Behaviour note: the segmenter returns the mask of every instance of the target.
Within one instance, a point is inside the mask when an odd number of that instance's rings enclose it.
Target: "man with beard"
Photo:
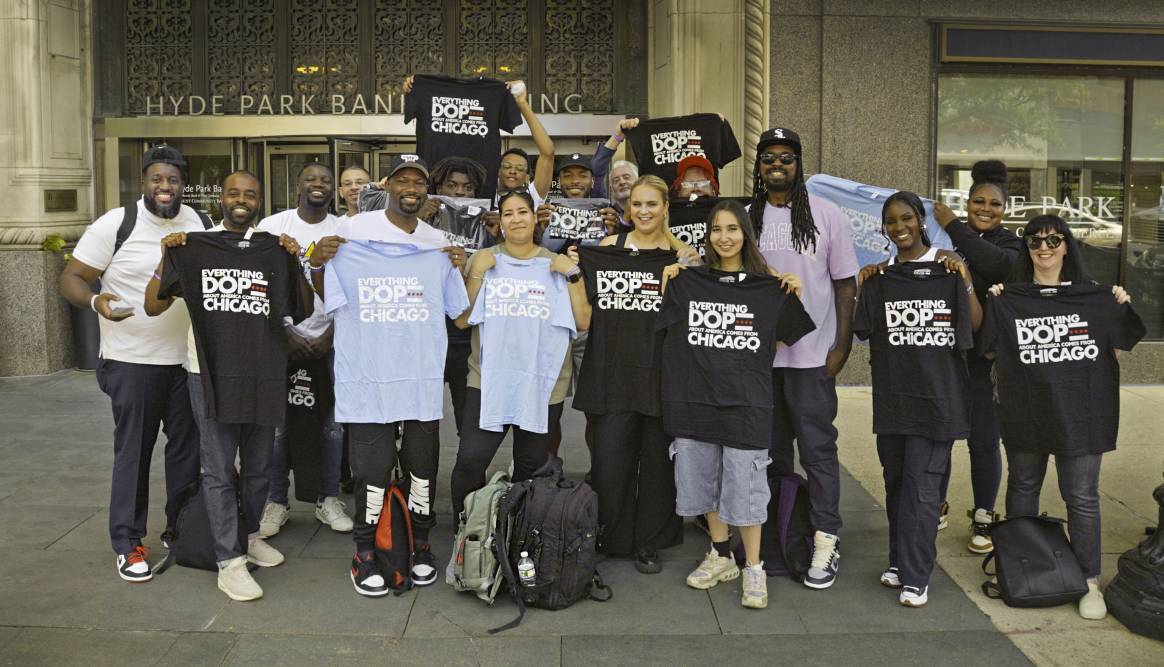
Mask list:
[[[208,416],[207,402],[210,396],[204,387],[194,330],[191,325],[188,337],[188,386],[194,415],[200,430],[200,457],[203,469],[202,488],[219,570],[217,587],[233,600],[246,601],[261,598],[263,591],[248,571],[247,562],[263,567],[273,567],[285,561],[283,555],[259,536],[259,517],[268,491],[274,427],[256,423],[225,423]],[[249,172],[242,170],[229,174],[223,184],[220,209],[224,212],[223,222],[207,231],[245,233],[252,228],[259,211],[261,191],[258,179]],[[164,259],[155,270],[146,290],[144,310],[151,317],[157,317],[169,309],[176,297],[159,295],[167,290],[163,285]],[[162,239],[162,246],[170,248],[186,245],[187,233],[171,233]],[[294,239],[284,234],[280,238],[281,246],[295,258],[300,249]],[[246,522],[247,544],[238,543],[239,499]],[[308,295],[307,284],[301,284],[300,294]],[[236,455],[241,463],[241,476],[235,466]],[[213,342],[202,341],[205,353]],[[174,287],[175,279],[166,283]]]
[[[101,216],[85,231],[59,280],[61,294],[74,306],[93,309],[100,315],[100,356],[96,373],[98,385],[111,399],[114,422],[114,457],[109,512],[109,530],[119,576],[130,582],[144,582],[152,579],[147,550],[142,544],[147,528],[150,462],[160,426],[166,432],[165,463],[167,499],[198,478],[199,468],[199,433],[192,414],[184,364],[187,357],[187,333],[190,323],[186,309],[175,309],[153,319],[144,315],[143,300],[147,284],[162,255],[161,239],[171,233],[201,231],[206,227],[198,213],[181,203],[187,164],[179,151],[167,146],[156,146],[143,155],[142,198],[126,209],[116,208]],[[100,291],[94,295],[89,286],[100,278]],[[176,519],[167,513],[167,531]]]
[[[787,128],[773,128],[762,133],[757,145],[750,215],[760,250],[769,265],[800,276],[804,285],[802,301],[817,328],[790,346],[781,346],[773,361],[774,408],[771,477],[794,472],[794,440],[809,483],[812,523],[815,530],[813,558],[803,583],[809,588],[822,589],[832,586],[839,568],[840,480],[834,420],[838,411],[835,378],[848,358],[852,342],[851,322],[856,292],[855,277],[858,271],[848,220],[835,204],[808,194],[804,182],[800,136]]]
[[[442,233],[418,217],[427,197],[430,173],[423,160],[413,153],[393,157],[387,179],[387,208],[383,211],[369,211],[341,220],[336,235],[321,239],[310,259],[312,280],[317,292],[322,293],[326,264],[348,239],[404,244],[443,249],[458,270],[463,271],[467,256],[465,249],[447,245]],[[375,525],[369,518],[378,516],[383,502],[383,490],[396,463],[396,423],[382,424],[347,424],[351,443],[350,459],[355,485],[356,508],[353,535],[356,546],[350,577],[358,594],[373,597],[383,596],[390,590],[373,556]],[[424,586],[434,583],[437,577],[436,559],[431,550],[429,534],[436,521],[434,511],[437,473],[439,462],[439,421],[405,420],[401,422],[402,438],[399,454],[408,478],[406,491],[414,536],[414,551],[411,577],[413,585]]]
[[[310,260],[316,245],[323,237],[335,235],[340,220],[329,211],[334,191],[333,173],[328,166],[313,162],[303,166],[297,176],[298,206],[265,218],[259,222],[258,228],[275,236],[288,235],[299,244],[304,260]],[[333,413],[322,417],[320,440],[322,459],[320,483],[315,512],[316,519],[337,532],[351,532],[353,523],[347,515],[344,503],[338,499],[343,453],[343,429],[335,422]],[[298,324],[285,320],[289,359],[293,363],[331,358],[333,342],[332,318],[325,313],[321,302],[317,296],[312,316]],[[289,518],[289,481],[288,432],[285,426],[276,430],[269,499],[264,509],[260,530],[263,537],[276,535]],[[333,364],[325,362],[328,369]]]

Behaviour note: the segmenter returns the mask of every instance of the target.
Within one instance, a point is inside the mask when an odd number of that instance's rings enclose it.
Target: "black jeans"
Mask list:
[[[546,462],[552,433],[533,433],[512,425],[506,425],[502,431],[495,432],[481,429],[479,425],[481,401],[481,389],[469,387],[467,392],[461,429],[461,438],[451,481],[454,518],[458,518],[464,507],[464,499],[470,493],[484,486],[486,472],[507,433],[513,431],[514,481],[527,479]],[[549,420],[551,424],[560,418],[563,407],[562,402],[549,406]]]
[[[624,555],[665,548],[682,543],[682,520],[675,512],[676,492],[673,463],[668,454],[670,439],[664,431],[662,419],[633,412],[619,412],[590,416],[593,427],[592,485],[598,496],[599,510],[599,523],[602,527],[599,546],[608,555]]]
[[[1067,524],[1071,546],[1087,579],[1099,577],[1101,562],[1101,526],[1098,487],[1102,454],[1088,454],[1077,456],[1054,456],[1060,493],[1067,507]],[[1040,495],[1050,454],[1034,450],[1007,447],[1008,483],[1006,498],[1006,515],[1010,517],[1038,515]]]
[[[999,426],[993,394],[994,390],[991,372],[994,362],[971,352],[966,356],[969,375],[970,409],[970,434],[967,440],[969,454],[972,489],[975,509],[981,508],[993,513],[1002,477],[1002,463]],[[951,472],[947,471],[943,476],[940,497],[946,499]]]
[[[936,557],[936,537],[938,528],[941,479],[949,465],[952,441],[938,441],[911,435],[877,435],[877,452],[883,468],[883,476],[886,489],[886,508],[889,524],[889,564],[898,568],[902,584],[923,589],[928,585]]]
[[[385,490],[391,479],[393,469],[397,462],[397,450],[395,445],[396,423],[386,424],[348,424],[351,466],[355,485],[354,492],[355,510],[353,536],[358,551],[371,551],[374,547],[375,531],[385,499]],[[434,506],[439,458],[439,421],[410,421],[403,421],[402,447],[400,451],[401,467],[407,471],[405,490],[415,539],[427,543],[429,531],[436,523]]]
[[[242,502],[242,511],[246,533],[250,535],[258,532],[261,515],[269,492],[275,427],[252,424],[229,424],[216,422],[206,417],[206,404],[200,374],[190,374],[188,386],[193,412],[201,434],[201,459],[203,470],[202,485],[215,551],[215,558],[220,563],[246,554],[246,546],[238,541],[238,497]],[[236,453],[241,464],[241,475],[235,470]]]
[[[109,513],[109,528],[113,550],[118,554],[126,554],[139,545],[146,534],[149,492],[149,471],[159,428],[166,434],[167,440],[164,450],[167,501],[171,501],[177,492],[197,479],[199,472],[199,432],[193,417],[187,387],[187,371],[179,365],[136,364],[100,358],[96,371],[96,379],[101,390],[111,399],[114,422],[114,456]],[[167,527],[173,526],[176,517],[167,512]]]
[[[448,384],[454,415],[454,420],[460,437],[467,393],[468,359],[471,353],[471,341],[449,338],[444,373],[444,382]]]
[[[836,380],[826,376],[824,367],[812,368],[773,368],[773,434],[771,451],[772,463],[768,469],[770,479],[795,472],[795,452],[799,453],[801,465],[806,473],[811,503],[810,515],[814,529],[837,536],[842,525],[839,509],[840,491],[840,469],[837,448],[837,430],[833,424],[837,414]]]

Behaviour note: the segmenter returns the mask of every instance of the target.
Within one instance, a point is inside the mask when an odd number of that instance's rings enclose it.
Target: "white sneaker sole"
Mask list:
[[[821,590],[829,588],[836,582],[836,578],[835,575],[832,579],[824,583],[813,583],[808,581],[807,579],[803,582],[806,587],[816,590]]]
[[[245,596],[230,592],[220,581],[218,584],[218,588],[231,599],[235,601],[251,601],[262,598],[262,594],[261,592],[256,596]]]
[[[357,584],[353,575],[349,572],[349,577],[356,592],[362,596],[369,597],[381,597],[387,595],[391,589],[386,588],[384,591],[378,592],[361,589]]]
[[[353,526],[349,526],[345,528],[338,528],[331,522],[321,515],[317,508],[315,515],[317,520],[324,525],[339,533],[349,533],[353,531]]]
[[[699,590],[708,590],[720,583],[734,580],[740,577],[741,572],[738,568],[733,571],[726,571],[709,580],[693,580],[689,577],[686,582],[689,587]]]
[[[263,561],[253,557],[249,553],[246,557],[248,562],[258,566],[266,568],[273,567],[277,566],[283,563],[285,559],[275,562],[267,561]]]
[[[153,577],[152,571],[151,572],[139,577],[130,577],[118,570],[118,575],[124,580],[131,583],[145,583],[151,581]]]
[[[423,587],[433,585],[438,579],[436,571],[434,571],[433,575],[426,580],[422,580],[417,578],[410,575],[410,579],[413,585],[419,587]]]
[[[265,528],[263,523],[260,524],[259,535],[263,538],[268,538],[278,534],[283,526],[288,522],[289,518],[289,512],[283,515],[283,519],[271,531],[268,523]]]
[[[977,547],[972,544],[968,543],[967,548],[969,552],[979,555],[983,555],[991,553],[993,550],[993,544],[989,547]]]
[[[880,580],[881,585],[887,588],[894,589],[899,589],[903,588],[903,584],[899,580],[895,581],[882,577]]]
[[[746,608],[755,609],[766,609],[768,602],[767,596],[761,599],[747,598],[741,598],[741,605]]]
[[[910,608],[920,608],[925,606],[928,602],[928,597],[916,600],[899,600],[899,605]]]

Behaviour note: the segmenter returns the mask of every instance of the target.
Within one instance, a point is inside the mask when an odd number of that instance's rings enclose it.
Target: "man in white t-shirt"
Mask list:
[[[274,235],[287,234],[299,244],[303,263],[309,260],[317,244],[322,238],[336,234],[340,219],[329,211],[334,192],[333,172],[325,165],[313,162],[303,166],[297,176],[298,206],[264,218],[257,228]],[[315,515],[318,520],[338,532],[351,532],[353,525],[352,519],[346,515],[344,504],[338,499],[343,453],[343,428],[334,421],[334,409],[322,417],[320,443],[322,463]],[[332,317],[324,312],[322,301],[316,296],[314,313],[300,324],[285,321],[290,364],[322,359],[330,370],[333,340]],[[289,482],[288,431],[285,427],[276,430],[269,494],[260,525],[260,535],[269,537],[279,532],[289,517]]]
[[[186,308],[175,308],[158,317],[148,318],[142,309],[146,286],[162,256],[161,239],[169,233],[202,231],[206,226],[197,212],[181,203],[187,164],[179,151],[165,145],[151,148],[143,157],[142,196],[129,212],[119,206],[103,215],[85,230],[60,278],[61,294],[76,307],[94,309],[100,316],[100,356],[96,372],[98,386],[111,398],[114,423],[114,459],[109,512],[110,535],[120,577],[130,582],[144,582],[152,579],[147,549],[141,544],[147,530],[149,466],[160,426],[166,432],[165,461],[167,500],[199,477],[199,433],[192,414],[185,368],[189,319]],[[100,278],[100,291],[94,295],[89,286]],[[131,230],[122,222],[137,215]],[[175,517],[167,514],[167,530],[173,527]]]

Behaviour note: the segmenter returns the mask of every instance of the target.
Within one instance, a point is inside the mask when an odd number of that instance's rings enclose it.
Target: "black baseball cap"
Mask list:
[[[163,144],[154,146],[147,150],[143,157],[142,166],[143,173],[150,165],[158,163],[168,164],[177,168],[184,173],[187,167],[187,163],[184,158],[181,152],[174,148]]]
[[[558,167],[558,172],[570,166],[579,166],[592,171],[591,162],[591,157],[578,153],[573,153],[563,158]]]
[[[777,127],[766,130],[761,134],[757,144],[756,150],[757,154],[761,153],[765,147],[777,144],[782,144],[792,147],[796,155],[800,156],[802,152],[802,147],[799,135],[794,131],[790,129]]]
[[[413,154],[401,154],[393,157],[390,163],[388,174],[389,177],[393,175],[402,169],[407,168],[413,168],[422,172],[427,179],[429,176],[429,171],[426,163],[419,155]]]

